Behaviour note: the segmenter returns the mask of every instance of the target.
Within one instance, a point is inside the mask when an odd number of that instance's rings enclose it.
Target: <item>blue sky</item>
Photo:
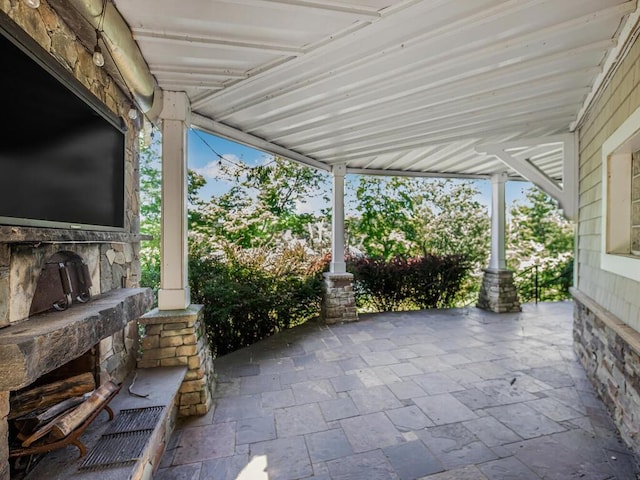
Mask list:
[[[189,167],[205,177],[207,184],[201,191],[202,198],[207,200],[213,195],[217,195],[227,190],[231,186],[222,181],[216,180],[215,176],[219,169],[220,155],[230,162],[241,162],[253,166],[265,163],[272,158],[270,154],[194,129],[190,129],[188,135],[188,155]],[[532,185],[527,182],[507,182],[505,191],[507,210],[515,200],[522,201],[524,197],[523,192]],[[489,210],[491,201],[491,185],[489,180],[477,180],[477,186],[480,193],[478,198]],[[314,198],[306,205],[300,207],[307,211],[326,207],[321,198]],[[349,181],[353,176],[348,175],[346,179],[348,188]]]

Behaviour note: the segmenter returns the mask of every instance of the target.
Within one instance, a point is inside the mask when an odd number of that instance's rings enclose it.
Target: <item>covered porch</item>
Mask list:
[[[603,305],[602,309],[576,308],[605,335],[622,331],[630,366],[638,364],[637,269],[627,282],[599,268],[600,250],[607,254],[607,214],[600,209],[607,170],[600,165],[600,145],[637,105],[637,73],[631,69],[637,52],[640,11],[635,0],[567,0],[552,7],[548,1],[394,1],[238,0],[207,2],[61,0],[12,0],[1,7],[73,74],[85,70],[88,85],[96,77],[114,84],[121,94],[112,98],[96,83],[101,102],[127,114],[135,135],[149,122],[163,125],[162,279],[154,321],[202,327],[191,305],[187,263],[187,128],[197,128],[333,174],[333,283],[343,284],[344,175],[353,174],[492,179],[493,186],[492,251],[488,272],[504,273],[504,181],[529,180],[558,200],[566,215],[582,222],[576,249],[575,285]],[[166,347],[176,364],[194,356],[200,403],[181,405],[186,415],[203,414],[181,423],[160,464],[146,463],[159,479],[379,479],[634,478],[634,463],[574,353],[572,303],[523,305],[523,311],[499,315],[477,309],[362,315],[358,323],[307,324],[215,361],[218,386],[210,399],[214,376],[208,360],[199,358],[198,346]],[[616,382],[614,404],[625,427],[636,432],[637,418],[623,415],[638,403],[636,370],[613,368],[620,358],[600,345],[585,358],[597,373],[609,371]],[[9,392],[3,392],[0,420],[6,425]],[[138,212],[130,213],[131,235],[137,235]],[[137,174],[134,168],[127,185],[135,198]],[[627,218],[612,205],[610,219]],[[633,269],[639,259],[617,258]],[[604,331],[602,318],[617,316]],[[618,136],[636,128],[637,117]],[[167,363],[158,355],[148,367]],[[65,50],[67,45],[77,46],[83,55]],[[606,152],[617,152],[626,136]],[[137,166],[136,148],[127,153]],[[0,477],[7,478],[8,468],[0,466]]]
[[[250,480],[345,479],[522,480],[553,479],[632,479],[638,472],[633,455],[625,448],[606,409],[597,396],[573,350],[573,304],[569,302],[525,304],[521,313],[497,314],[474,308],[360,315],[360,322],[331,325],[308,323],[215,360],[218,375],[215,406],[206,416],[184,420],[176,429],[155,477],[159,480],[180,479]]]

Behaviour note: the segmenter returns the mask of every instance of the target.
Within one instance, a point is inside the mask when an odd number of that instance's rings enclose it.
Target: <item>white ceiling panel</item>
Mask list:
[[[378,0],[347,1],[309,0],[135,0],[115,0],[115,5],[124,16],[159,86],[167,90],[186,91],[199,127],[262,148],[290,152],[290,158],[328,167],[345,161],[350,171],[434,175],[485,176],[508,169],[498,158],[475,153],[476,145],[567,133],[586,103],[624,26],[638,6],[635,0]],[[527,159],[551,178],[562,179],[562,152],[543,151]]]

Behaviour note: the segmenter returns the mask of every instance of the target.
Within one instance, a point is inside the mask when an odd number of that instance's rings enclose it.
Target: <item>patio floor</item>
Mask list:
[[[300,479],[345,480],[419,479],[440,480],[637,479],[637,459],[622,444],[603,404],[599,401],[572,350],[572,302],[524,305],[522,314],[492,314],[475,308],[361,315],[358,323],[329,326],[310,323],[282,333],[243,350],[216,359],[218,378],[215,408],[206,416],[180,422],[155,477],[159,480],[295,480]]]

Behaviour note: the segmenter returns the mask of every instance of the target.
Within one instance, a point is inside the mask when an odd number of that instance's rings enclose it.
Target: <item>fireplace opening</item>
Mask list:
[[[47,443],[47,437],[50,433],[39,435],[58,421],[87,399],[97,388],[99,380],[99,354],[97,345],[82,355],[59,367],[43,375],[31,384],[19,390],[10,393],[9,399],[10,407],[8,418],[9,450],[14,452],[26,446],[32,447]],[[11,479],[22,479],[47,453],[13,457],[10,463]]]

